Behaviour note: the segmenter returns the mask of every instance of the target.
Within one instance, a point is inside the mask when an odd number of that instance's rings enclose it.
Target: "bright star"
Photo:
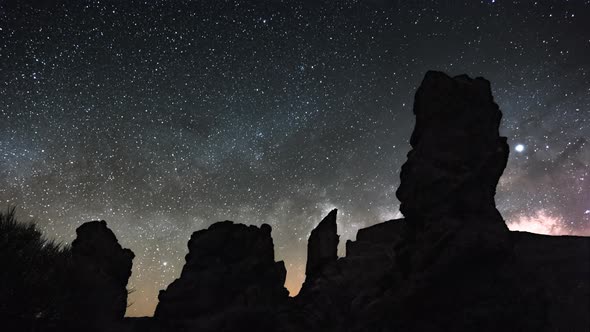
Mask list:
[[[515,151],[519,152],[523,152],[525,148],[524,145],[520,144],[518,144],[517,146],[516,144]]]

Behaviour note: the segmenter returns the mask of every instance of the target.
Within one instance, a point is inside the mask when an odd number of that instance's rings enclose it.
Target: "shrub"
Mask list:
[[[0,316],[27,319],[41,318],[51,320],[58,320],[67,319],[67,313],[71,311],[69,285],[70,272],[72,268],[71,252],[69,247],[63,246],[45,238],[33,222],[23,223],[17,221],[15,215],[15,208],[11,207],[4,212],[0,212]]]

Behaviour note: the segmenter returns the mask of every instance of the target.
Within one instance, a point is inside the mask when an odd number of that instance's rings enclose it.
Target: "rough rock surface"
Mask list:
[[[499,136],[499,127],[502,114],[493,99],[489,81],[482,78],[472,79],[465,75],[452,78],[443,73],[430,71],[426,75],[415,96],[414,111],[416,122],[410,141],[412,149],[408,154],[407,162],[403,165],[400,177],[402,182],[396,193],[401,203],[400,209],[406,218],[413,220],[427,222],[433,218],[438,220],[443,216],[455,217],[474,216],[481,220],[491,215],[499,216],[495,206],[494,197],[497,183],[507,163],[509,149],[505,137]]]
[[[128,292],[126,288],[131,272],[134,255],[131,250],[122,248],[113,232],[107,226],[106,221],[93,221],[82,224],[76,231],[77,236],[71,245],[74,270],[73,287],[78,288],[77,298],[73,300],[77,308],[80,321],[85,323],[94,322],[98,324],[105,324],[122,320],[127,307],[127,298]]]
[[[391,253],[390,257],[395,254],[397,246],[402,242],[405,230],[405,224],[403,219],[397,219],[388,221],[359,230],[356,237],[356,241],[348,240],[346,244],[346,257],[360,257],[373,256],[377,254],[385,254],[387,251]]]
[[[337,231],[337,225],[336,221],[337,213],[337,209],[334,209],[325,217],[311,233],[308,242],[308,247],[306,269],[306,280],[311,280],[317,277],[320,272],[329,264],[335,262],[338,258],[337,254],[339,238]]]
[[[282,304],[288,299],[288,293],[284,286],[286,270],[283,262],[275,262],[273,242],[271,236],[271,227],[265,223],[260,227],[235,224],[231,221],[217,222],[207,229],[193,233],[188,244],[189,252],[186,257],[186,262],[180,277],[159,294],[159,302],[155,314],[156,319],[164,321],[204,320],[208,322],[194,323],[190,327],[196,327],[202,324],[208,327],[214,326],[215,317],[222,314],[231,317],[242,317],[244,312],[273,309]]]
[[[336,261],[326,264],[321,272],[313,280],[306,280],[299,294],[296,298],[287,325],[292,329],[288,331],[356,331],[361,323],[368,323],[374,320],[370,315],[386,291],[396,287],[400,284],[401,276],[397,265],[396,248],[400,245],[405,225],[403,220],[392,220],[359,231],[356,241],[347,241],[346,248],[346,257],[340,258]]]
[[[540,283],[543,290],[542,293],[547,303],[548,321],[547,327],[553,327],[553,330],[566,331],[583,331],[584,326],[590,332],[590,238],[574,236],[552,236],[535,234],[523,232],[512,232],[515,256],[518,264],[525,273],[520,276],[523,288],[527,286],[527,280],[535,280]]]

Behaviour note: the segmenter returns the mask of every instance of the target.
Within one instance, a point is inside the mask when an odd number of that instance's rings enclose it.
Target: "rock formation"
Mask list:
[[[495,187],[506,165],[509,150],[505,138],[498,135],[501,114],[492,97],[490,83],[482,78],[471,79],[465,75],[454,77],[438,72],[428,72],[416,94],[414,109],[416,125],[410,141],[412,148],[402,169],[400,186],[397,193],[405,219],[387,221],[358,231],[356,240],[346,242],[346,257],[337,258],[336,210],[329,213],[312,232],[309,240],[306,280],[299,294],[293,299],[288,299],[284,290],[285,270],[283,262],[275,263],[269,225],[255,227],[222,222],[192,235],[182,276],[161,293],[155,322],[192,322],[182,325],[161,324],[159,330],[240,331],[245,330],[293,332],[314,331],[330,332],[401,331],[587,331],[590,324],[590,239],[581,237],[554,237],[509,231],[494,204]]]
[[[493,216],[499,217],[495,204],[494,197],[497,183],[507,163],[509,149],[505,137],[499,136],[499,127],[502,115],[492,96],[490,83],[482,78],[472,79],[465,75],[452,78],[443,73],[430,71],[426,75],[415,96],[414,111],[416,118],[415,128],[410,139],[410,143],[413,149],[408,153],[408,158],[401,171],[401,184],[397,191],[397,196],[401,202],[400,211],[411,221],[440,222],[440,217],[474,217],[480,220]]]
[[[524,286],[521,278],[528,274],[514,251],[512,237],[495,206],[494,198],[496,185],[504,169],[508,156],[507,139],[498,135],[501,113],[493,100],[489,82],[481,78],[472,79],[466,76],[451,77],[439,72],[428,72],[416,95],[414,109],[416,124],[411,140],[412,149],[402,169],[400,186],[397,193],[405,219],[387,221],[358,231],[356,241],[347,241],[345,257],[325,266],[313,283],[306,282],[297,299],[291,324],[297,330],[330,331],[466,331],[531,330],[547,328],[547,298],[541,282],[531,277]]]
[[[464,75],[451,77],[439,72],[428,72],[415,96],[414,111],[416,122],[410,141],[412,148],[400,174],[401,182],[397,193],[405,219],[397,221],[395,227],[388,227],[398,235],[380,235],[386,232],[386,224],[373,226],[376,230],[360,230],[356,243],[349,243],[350,255],[377,257],[384,254],[390,256],[390,267],[374,265],[371,270],[382,270],[381,274],[390,280],[389,284],[383,283],[376,296],[365,301],[369,309],[360,312],[359,320],[368,320],[377,328],[408,331],[531,330],[544,326],[546,311],[540,285],[534,279],[524,288],[518,276],[524,273],[516,261],[508,229],[496,208],[494,198],[497,183],[506,165],[509,150],[505,137],[499,136],[499,127],[502,115],[492,96],[490,83],[482,78],[472,79]],[[536,319],[526,319],[527,314]]]
[[[82,224],[76,231],[77,236],[71,247],[74,270],[73,287],[77,288],[77,298],[73,301],[79,314],[78,318],[81,323],[99,325],[122,320],[127,307],[127,298],[128,292],[126,288],[131,272],[134,255],[131,250],[122,248],[113,232],[107,226],[106,221],[95,221]]]
[[[320,272],[329,264],[335,262],[338,258],[337,254],[339,238],[337,234],[337,222],[336,224],[337,209],[334,209],[327,215],[311,233],[308,242],[308,247],[306,269],[306,280],[311,280],[317,277]]]
[[[412,251],[411,257],[413,269],[429,268],[432,273],[439,268],[442,273],[454,263],[478,263],[490,259],[503,260],[511,254],[507,228],[495,205],[496,186],[507,162],[509,150],[505,137],[499,136],[499,128],[502,115],[492,96],[490,83],[482,78],[472,79],[465,75],[450,77],[444,73],[431,71],[426,74],[415,96],[414,107],[416,122],[410,141],[412,148],[400,174],[401,183],[396,193],[401,203],[400,209],[412,234],[405,239]]]
[[[186,257],[186,262],[179,279],[175,280],[166,290],[160,292],[155,317],[161,321],[205,320],[204,326],[211,329],[224,330],[220,327],[212,328],[221,322],[210,322],[221,315],[220,321],[227,320],[227,316],[242,317],[242,313],[254,312],[275,309],[288,300],[288,293],[284,286],[286,270],[283,262],[275,262],[273,242],[271,236],[271,227],[265,223],[260,227],[235,224],[230,221],[214,223],[207,229],[193,233],[188,244],[189,252]],[[192,327],[200,327],[196,322]]]

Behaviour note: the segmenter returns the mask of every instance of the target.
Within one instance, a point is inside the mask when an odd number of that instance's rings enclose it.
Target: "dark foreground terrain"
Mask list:
[[[478,331],[590,331],[590,238],[566,236],[548,236],[509,231],[495,206],[494,197],[497,183],[506,166],[509,150],[505,137],[498,135],[502,115],[493,99],[489,82],[481,78],[472,79],[466,76],[451,77],[439,72],[428,72],[415,96],[414,111],[416,123],[410,142],[412,147],[401,173],[401,184],[397,192],[404,219],[392,220],[359,230],[355,241],[346,242],[346,257],[338,258],[337,210],[330,212],[316,227],[309,238],[306,280],[298,296],[290,299],[284,286],[286,271],[283,262],[276,262],[270,225],[248,226],[225,221],[194,233],[188,244],[189,251],[181,276],[160,293],[154,318],[123,318],[133,254],[120,246],[104,222],[88,222],[78,229],[78,239],[72,244],[71,263],[76,288],[86,290],[83,297],[72,296],[71,302],[86,309],[80,314],[66,307],[61,314],[48,318],[5,313],[4,325],[18,331],[71,330],[127,331]]]

